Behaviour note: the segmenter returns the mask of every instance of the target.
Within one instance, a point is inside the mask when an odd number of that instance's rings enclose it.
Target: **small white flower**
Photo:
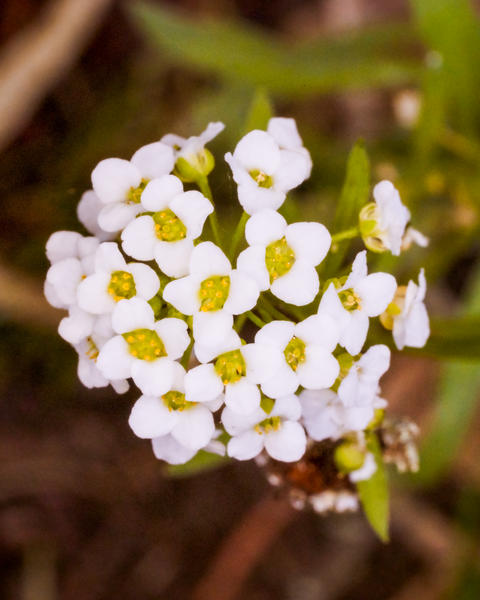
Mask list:
[[[189,261],[189,275],[166,284],[163,294],[164,300],[172,305],[184,315],[193,315],[193,334],[197,343],[207,348],[211,348],[223,343],[233,326],[233,316],[251,310],[255,305],[259,296],[258,285],[249,277],[238,270],[232,270],[229,260],[221,250],[211,242],[203,242],[194,248]]]
[[[354,362],[348,373],[341,383],[338,389],[338,395],[340,399],[347,408],[368,406],[375,401],[379,391],[379,381],[381,377],[388,369],[390,365],[390,351],[388,347],[384,345],[374,345],[356,362]]]
[[[256,384],[271,378],[275,373],[279,366],[280,357],[271,357],[267,347],[260,344],[253,344],[243,345],[237,333],[231,330],[223,343],[212,348],[205,348],[196,343],[194,348],[197,359],[203,364],[190,370],[187,374],[185,380],[186,396],[187,400],[199,402],[212,399],[219,395],[225,389],[225,404],[235,412],[242,415],[250,414],[260,406],[261,397],[260,392]],[[214,359],[216,364],[206,364]]]
[[[343,286],[336,290],[332,282],[323,295],[317,314],[327,314],[335,318],[341,331],[340,344],[352,355],[357,355],[361,350],[365,342],[369,327],[369,317],[379,316],[387,307],[393,299],[397,286],[395,278],[391,275],[386,273],[376,273],[368,275],[366,259],[366,251],[361,251],[356,257],[352,266],[352,271]]]
[[[212,438],[215,428],[212,412],[207,408],[206,404],[186,401],[184,384],[185,370],[180,364],[173,362],[174,377],[169,391],[159,397],[142,395],[133,406],[129,420],[129,424],[136,435],[141,438],[150,439],[161,437],[170,433],[179,443],[188,448],[198,450],[204,447]]]
[[[415,285],[414,281],[409,281],[408,287],[402,286],[398,288],[398,292],[395,296],[392,303],[402,312],[392,315],[393,323],[393,335],[395,343],[398,349],[401,350],[406,346],[419,348],[423,347],[426,343],[430,334],[429,319],[424,302],[426,291],[426,281],[423,267],[419,275],[419,285]]]
[[[104,207],[104,205],[93,190],[89,190],[83,194],[77,206],[77,215],[79,220],[89,232],[98,238],[102,242],[111,240],[115,238],[118,232],[106,232],[98,225],[98,217],[100,212]]]
[[[377,466],[376,462],[375,457],[371,452],[367,452],[365,456],[365,460],[363,464],[360,468],[349,473],[349,479],[354,483],[361,481],[370,479],[377,470]]]
[[[301,139],[295,135],[291,126],[282,124],[277,121],[271,124],[269,132],[255,130],[247,134],[238,144],[233,154],[227,153],[224,158],[229,164],[232,170],[234,179],[238,185],[238,198],[245,211],[251,215],[264,208],[270,208],[276,210],[283,204],[287,192],[301,184],[310,175],[311,161],[309,154],[300,150]],[[283,150],[279,144],[286,144]]]
[[[224,123],[218,122],[208,124],[207,129],[198,136],[193,136],[187,139],[174,134],[168,134],[161,138],[161,142],[173,148],[175,154],[176,168],[180,176],[183,176],[184,181],[195,181],[199,175],[208,175],[214,167],[214,160],[209,151],[205,149],[205,145],[217,136],[225,127]]]
[[[279,364],[278,369],[271,378],[261,383],[261,388],[264,394],[272,399],[295,393],[300,384],[307,389],[319,389],[331,387],[339,374],[340,368],[337,360],[331,354],[337,345],[339,337],[339,330],[333,318],[327,315],[314,315],[297,324],[286,321],[274,321],[266,325],[256,334],[255,342],[265,347],[263,353],[272,365]]]
[[[301,407],[298,399],[294,394],[277,399],[271,412],[268,414],[260,407],[250,415],[239,415],[226,406],[222,414],[222,422],[227,432],[234,437],[229,441],[227,448],[228,455],[239,460],[247,460],[255,457],[265,448],[269,455],[274,459],[285,462],[292,462],[300,459],[306,451],[306,436],[303,427],[297,422],[301,415]]]
[[[135,153],[130,161],[116,158],[105,159],[96,166],[92,173],[92,185],[97,196],[104,205],[98,216],[98,224],[105,232],[113,232],[123,229],[142,209],[140,202],[142,193],[147,183],[151,180],[170,173],[173,169],[175,160],[172,148],[160,142],[155,142],[141,148]]]
[[[128,300],[120,300],[112,314],[112,327],[118,335],[109,340],[100,351],[97,361],[97,366],[105,377],[111,380],[132,378],[145,396],[161,396],[170,390],[174,379],[174,360],[182,356],[190,342],[186,323],[180,319],[169,317],[155,323],[153,310],[145,300],[135,297]]]
[[[329,438],[335,440],[352,431],[361,431],[365,429],[375,416],[375,409],[386,407],[386,401],[376,396],[372,403],[366,406],[346,408],[338,396],[331,388],[323,390],[303,390],[299,396],[302,407],[302,421],[310,437],[316,441],[321,441]]]
[[[255,213],[246,224],[245,235],[250,247],[240,254],[237,261],[237,268],[246,273],[256,281],[261,292],[270,288],[273,294],[283,301],[300,306],[308,304],[313,301],[319,290],[319,278],[315,267],[324,259],[331,245],[331,237],[327,229],[319,223],[297,223],[289,225],[279,213],[267,208]]]
[[[111,313],[115,308],[118,302],[123,299],[129,299],[135,296],[148,301],[157,293],[160,287],[160,281],[156,273],[147,265],[140,263],[133,263],[127,264],[115,242],[105,242],[99,246],[95,254],[94,267],[94,273],[88,276],[78,285],[77,292],[78,305],[84,310],[94,314],[100,314]]]
[[[198,191],[183,192],[182,181],[173,175],[167,175],[149,182],[142,194],[142,205],[146,211],[154,212],[154,215],[143,215],[130,222],[122,233],[123,249],[127,254],[138,260],[151,260],[155,259],[161,270],[168,276],[178,278],[188,275],[189,260],[194,247],[193,241],[201,235],[205,220],[213,211],[212,203]]]
[[[411,217],[410,212],[402,203],[398,192],[390,181],[384,180],[377,184],[373,191],[375,202],[367,204],[360,212],[360,228],[365,245],[372,251],[381,252],[389,249],[393,255],[399,256],[405,229]]]

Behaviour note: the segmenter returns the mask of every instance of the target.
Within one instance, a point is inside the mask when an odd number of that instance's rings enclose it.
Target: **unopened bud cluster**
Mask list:
[[[244,215],[242,220],[247,247],[238,256],[233,246],[228,256],[221,240],[207,180],[215,161],[205,145],[224,129],[222,123],[211,123],[200,136],[187,139],[171,134],[138,150],[130,160],[112,158],[101,161],[92,172],[92,189],[81,196],[77,216],[92,236],[66,231],[55,232],[46,244],[50,265],[44,290],[51,305],[69,311],[59,326],[59,334],[79,352],[78,376],[89,388],[111,385],[119,394],[127,391],[130,378],[142,393],[134,405],[128,422],[137,436],[152,440],[155,456],[173,464],[186,463],[201,449],[244,460],[256,457],[265,450],[274,460],[292,462],[302,458],[310,441],[341,440],[334,455],[338,469],[355,481],[372,476],[376,464],[365,446],[363,432],[378,423],[386,403],[380,396],[379,381],[390,365],[390,349],[384,345],[366,346],[370,318],[378,317],[392,332],[397,347],[424,345],[430,332],[424,302],[426,286],[422,269],[418,282],[399,287],[392,274],[367,272],[367,251],[358,253],[347,275],[320,283],[317,268],[331,249],[332,238],[325,225],[315,222],[288,223],[278,211],[289,192],[309,177],[312,164],[292,119],[273,118],[265,131],[255,130],[247,134],[225,158],[231,168]],[[400,253],[410,216],[393,185],[385,180],[374,187],[374,199],[359,214],[359,233],[370,250]],[[247,318],[257,327],[257,334],[247,344],[240,336]],[[206,219],[210,219],[216,242],[201,240]]]

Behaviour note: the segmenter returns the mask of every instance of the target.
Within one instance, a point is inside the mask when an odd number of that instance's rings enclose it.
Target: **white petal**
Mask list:
[[[272,293],[277,297],[285,302],[299,306],[303,306],[312,302],[315,298],[319,291],[319,278],[314,266],[304,260],[296,260],[288,272],[274,281],[270,288]]]
[[[295,327],[294,323],[287,321],[273,321],[265,326],[255,335],[255,343],[270,345],[279,349],[282,353],[294,335]]]
[[[273,377],[283,363],[285,359],[283,352],[278,348],[256,342],[254,343],[245,345],[241,347],[241,352],[246,364],[246,378],[252,383],[259,384]]]
[[[126,379],[130,377],[132,365],[136,359],[130,353],[129,346],[122,336],[115,336],[104,345],[99,354],[96,364],[98,368],[106,378],[110,380],[119,379]]]
[[[203,402],[202,404],[208,408],[212,413],[215,412],[223,406],[224,402],[224,395],[225,394],[221,393],[213,400]]]
[[[69,309],[69,304],[62,301],[58,296],[55,290],[55,286],[47,281],[44,281],[44,293],[46,298],[50,305],[56,308],[63,309]]]
[[[368,425],[372,420],[374,418],[375,410],[373,406],[361,407],[343,408],[343,425],[346,431],[360,431],[365,430]]]
[[[262,382],[261,387],[263,393],[267,396],[274,399],[280,398],[296,392],[299,386],[299,378],[286,362],[285,362],[273,378],[269,380]]]
[[[372,453],[368,452],[365,457],[365,461],[361,468],[358,469],[349,473],[349,479],[355,483],[359,481],[366,480],[370,479],[377,469],[377,466],[374,455]]]
[[[241,340],[237,333],[232,328],[224,341],[220,345],[209,348],[204,347],[197,343],[195,344],[194,349],[195,355],[200,363],[207,363],[211,361],[222,354],[242,348],[243,349]]]
[[[375,273],[368,276],[355,285],[354,290],[360,296],[362,309],[370,317],[374,317],[378,316],[385,311],[387,307],[393,299],[397,286],[395,278],[391,275],[386,273]]]
[[[215,428],[213,417],[211,410],[200,404],[196,406],[185,410],[179,413],[179,418],[176,425],[172,430],[171,434],[176,440],[186,447],[195,450],[199,450],[208,444],[214,434]]]
[[[132,156],[131,163],[137,167],[143,179],[150,180],[167,174],[172,171],[175,163],[174,153],[172,148],[160,142],[155,142],[142,147]]]
[[[136,294],[138,297],[148,301],[157,293],[160,287],[160,281],[158,276],[152,268],[142,263],[129,263],[126,270],[132,274],[136,289]]]
[[[171,200],[176,196],[183,193],[183,185],[179,178],[172,175],[164,175],[148,183],[141,195],[141,203],[146,210],[156,212],[167,209]]]
[[[207,127],[198,137],[201,141],[203,146],[215,138],[220,132],[224,130],[225,126],[222,122],[210,122]]]
[[[108,293],[108,288],[111,279],[111,275],[106,273],[95,273],[85,279],[78,285],[77,294],[77,298],[80,308],[93,314],[101,314],[110,313],[116,308],[116,303],[112,296]]]
[[[51,264],[54,264],[68,258],[78,258],[78,244],[82,238],[81,234],[71,231],[58,231],[51,235],[46,245],[46,254]]]
[[[279,430],[270,432],[266,435],[265,442],[265,448],[270,456],[276,460],[287,462],[292,462],[298,460],[304,455],[306,448],[306,437],[304,429],[299,423],[290,421],[284,421]]]
[[[361,379],[363,383],[367,378],[377,382],[383,374],[387,371],[390,365],[391,352],[388,347],[382,344],[378,344],[369,348],[369,349],[360,359],[357,363],[361,373]]]
[[[210,401],[218,397],[223,391],[224,385],[219,376],[215,370],[214,365],[209,364],[196,367],[186,373],[184,383],[186,392],[185,395],[186,400],[194,402]]]
[[[128,194],[132,188],[134,191],[140,184],[142,176],[138,168],[129,161],[116,158],[111,158],[102,161],[97,165],[93,171],[91,176],[93,188],[101,202],[105,204],[123,202],[128,198]]]
[[[152,447],[156,458],[163,460],[173,465],[184,464],[193,458],[197,452],[197,451],[185,447],[172,437],[170,433],[168,435],[152,439]]]
[[[293,421],[300,419],[302,407],[300,402],[297,396],[293,394],[289,394],[291,395],[283,396],[277,399],[273,408],[269,416],[280,416],[288,420]]]
[[[84,386],[90,389],[95,388],[100,388],[108,386],[110,382],[104,377],[93,362],[87,359],[80,358],[78,363],[77,372],[79,379]]]
[[[142,395],[137,401],[133,407],[128,421],[131,428],[137,437],[144,439],[150,439],[165,435],[171,431],[177,422],[178,416],[177,411],[170,411],[163,401],[158,397]]]
[[[345,407],[350,408],[356,405],[357,398],[359,385],[358,370],[354,364],[350,369],[346,377],[342,381],[338,389],[338,395]]]
[[[245,186],[251,189],[258,188],[257,184],[252,178],[244,166],[237,160],[233,157],[231,153],[227,153],[225,156],[225,161],[231,166],[234,181],[239,185]]]
[[[200,283],[210,277],[215,276],[229,275],[231,270],[230,262],[221,249],[211,242],[204,242],[195,247],[190,259],[190,273],[193,278]]]
[[[98,216],[98,224],[105,232],[116,232],[125,228],[129,223],[135,219],[136,215],[143,211],[141,204],[127,204],[123,202],[113,203],[103,207]]]
[[[228,297],[223,307],[226,312],[234,315],[241,314],[252,309],[255,306],[260,294],[260,291],[256,282],[246,274],[237,270],[230,271],[230,285]]]
[[[95,271],[98,273],[106,273],[110,274],[116,271],[124,271],[126,267],[126,262],[121,253],[116,243],[112,242],[107,242],[100,244],[95,254]]]
[[[129,389],[129,384],[127,380],[111,380],[110,383],[112,387],[117,394],[125,394]]]
[[[171,282],[166,285],[163,293],[163,297],[165,301],[171,304],[181,313],[187,315],[193,315],[200,309],[201,303],[199,292],[200,288],[198,282],[193,280],[191,276],[187,276]]]
[[[340,339],[340,330],[334,318],[327,314],[319,314],[309,317],[296,325],[294,335],[305,343],[307,346],[312,344],[323,348],[330,353],[334,351]]]
[[[429,338],[430,332],[429,319],[427,311],[424,304],[419,302],[413,306],[408,316],[408,320],[406,326],[405,345],[410,347],[423,348]],[[395,320],[393,332],[395,338]]]
[[[102,241],[108,241],[115,236],[111,233],[104,232],[98,224],[98,216],[104,205],[93,190],[89,190],[83,194],[77,207],[77,215],[79,220],[89,232],[98,237]]]
[[[68,258],[52,265],[47,273],[47,282],[52,285],[59,300],[68,306],[77,302],[76,293],[78,286],[81,281],[84,274],[82,266],[79,260],[75,258]]]
[[[339,327],[342,332],[349,327],[351,320],[351,313],[344,308],[333,283],[331,283],[323,295],[318,310],[318,314],[326,314],[332,316],[336,321]]]
[[[326,350],[318,346],[307,346],[306,351],[306,361],[298,364],[296,373],[302,386],[307,389],[317,389],[328,388],[333,385],[339,374],[340,370],[338,361]]]
[[[229,442],[227,448],[228,457],[229,456],[238,460],[248,460],[258,455],[263,449],[264,445],[265,435],[256,432],[251,430],[232,438]]]
[[[238,414],[243,415],[247,415],[252,413],[259,408],[261,397],[260,392],[257,386],[247,381],[246,377],[241,377],[237,383],[230,383],[226,385],[225,394],[225,404],[232,410]]]
[[[164,318],[155,323],[154,328],[161,339],[164,345],[169,358],[175,360],[181,357],[190,343],[190,338],[187,329],[187,325],[183,320],[176,318]]]
[[[154,257],[161,271],[170,277],[181,278],[189,274],[189,261],[194,248],[193,239],[186,239],[170,242],[157,240],[154,250]]]
[[[316,267],[324,259],[327,254],[331,244],[331,236],[327,229],[319,223],[295,223],[287,227],[285,233],[287,244],[291,247],[294,252],[296,260],[304,259]]]
[[[310,174],[311,168],[311,160],[308,152],[299,152],[295,151],[281,150],[281,161],[278,169],[274,175],[274,189],[283,192],[287,192],[301,184]]]
[[[250,132],[238,143],[232,156],[248,171],[258,170],[268,175],[272,175],[278,168],[280,164],[280,151],[273,137],[263,131],[255,130]]]
[[[259,245],[249,247],[241,252],[237,259],[237,270],[246,274],[255,281],[260,291],[264,291],[270,288],[270,283],[269,274],[266,266],[265,257],[266,251],[264,246],[257,246]]]
[[[343,331],[341,336],[340,343],[352,356],[354,356],[360,353],[366,340],[369,327],[369,319],[366,313],[360,310],[351,311],[350,313],[351,320],[348,328]]]
[[[149,304],[141,298],[134,297],[129,300],[123,300],[119,301],[112,314],[112,327],[117,334],[122,334],[140,329],[153,329],[155,323],[153,310]]]
[[[270,119],[268,124],[267,131],[274,139],[278,146],[282,149],[295,150],[299,147],[303,146],[302,140],[298,132],[295,120],[291,118],[284,118],[276,117]]]
[[[221,421],[226,431],[231,435],[236,436],[249,430],[253,429],[254,426],[262,421],[268,416],[263,409],[259,408],[249,415],[240,415],[236,413],[228,407],[225,408],[222,413]]]
[[[131,369],[132,378],[143,394],[150,396],[161,396],[170,390],[174,379],[174,371],[173,362],[170,358],[164,357],[151,361],[135,360]]]
[[[173,363],[174,371],[174,377],[171,390],[179,392],[185,394],[184,377],[185,379],[186,372],[184,368],[178,362],[174,361]]]
[[[107,340],[114,336],[115,334],[111,324],[111,314],[106,314],[97,316],[95,320],[94,327],[94,333],[99,336]]]
[[[367,269],[366,252],[365,250],[359,253],[358,253],[352,265],[352,270],[341,290],[352,288],[356,286],[360,281],[366,277],[368,272]]]
[[[147,215],[143,215],[135,219],[128,224],[122,233],[121,238],[123,242],[122,247],[126,254],[138,260],[144,260],[148,261],[153,260],[155,255],[154,250],[156,245],[159,241],[155,228],[155,224],[152,217]]]
[[[77,306],[73,305],[69,312],[69,317],[66,317],[60,322],[58,330],[60,336],[65,340],[72,344],[77,344],[92,333],[95,320],[95,316],[78,308]]]
[[[261,210],[266,209],[278,210],[282,205],[286,197],[285,192],[276,190],[273,188],[264,188],[254,185],[253,187],[244,185],[238,185],[238,199],[247,214],[252,215]]]
[[[202,346],[207,348],[217,346],[225,340],[233,326],[233,316],[223,310],[215,310],[217,311],[199,312],[194,314],[193,319],[193,332],[195,340]]]
[[[179,218],[187,228],[187,236],[192,239],[196,239],[201,235],[206,218],[214,211],[213,204],[198,191],[189,191],[176,197],[170,202],[170,208]]]
[[[269,208],[265,208],[257,212],[248,220],[245,229],[245,236],[249,246],[258,245],[266,247],[284,237],[287,227],[287,223],[283,216]]]

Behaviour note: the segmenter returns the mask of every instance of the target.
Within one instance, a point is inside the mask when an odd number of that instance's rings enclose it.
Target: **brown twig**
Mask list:
[[[269,494],[250,510],[222,544],[207,573],[198,585],[192,596],[192,600],[234,600],[238,595],[244,583],[268,548],[297,513],[286,499],[278,499]]]
[[[113,0],[55,0],[50,3],[37,21],[18,34],[6,45],[0,56],[0,150],[10,143],[27,123],[45,96],[68,71],[83,49]]]

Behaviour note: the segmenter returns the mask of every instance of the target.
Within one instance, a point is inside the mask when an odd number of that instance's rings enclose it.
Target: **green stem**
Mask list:
[[[189,345],[182,358],[180,363],[185,370],[189,369],[188,368],[188,365],[191,353],[193,348],[194,342],[193,336],[191,336],[191,340]]]
[[[260,296],[258,300],[258,306],[262,308],[274,318],[280,320],[290,320],[284,314],[273,307],[267,299],[262,296]]]
[[[216,244],[223,250],[222,243],[220,232],[220,228],[217,215],[215,209],[209,216],[209,221],[212,228],[213,233]],[[212,204],[214,206],[212,194],[208,181],[207,177],[203,176],[196,181],[202,193]]]
[[[352,239],[356,237],[360,236],[360,228],[357,226],[351,228],[338,233],[332,235],[332,243],[336,243],[343,240]]]
[[[251,321],[260,328],[261,328],[267,324],[250,311],[249,311],[245,313],[248,319]]]
[[[236,318],[234,326],[234,330],[239,334],[241,331],[247,319],[247,314],[243,313]]]
[[[236,257],[235,255],[237,247],[243,235],[245,228],[247,222],[250,216],[245,212],[244,212],[238,224],[233,236],[230,247],[229,254],[229,258],[233,265],[234,260]]]

